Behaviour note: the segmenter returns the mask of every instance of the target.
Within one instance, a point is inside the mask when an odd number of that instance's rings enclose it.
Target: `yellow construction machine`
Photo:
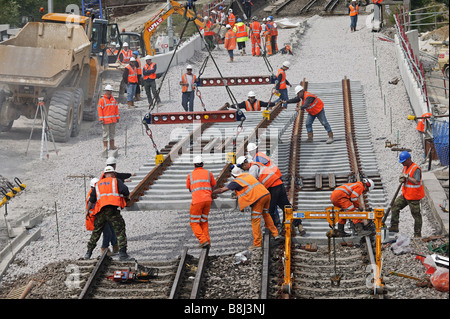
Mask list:
[[[145,46],[147,54],[151,55],[155,55],[155,51],[151,45],[151,38],[160,24],[167,19],[171,15],[176,12],[186,17],[186,18],[193,19],[196,24],[200,29],[204,28],[203,19],[193,11],[186,6],[188,5],[183,5],[175,1],[170,0],[166,5],[162,8],[149,20],[145,24],[143,32],[143,39]]]
[[[438,56],[438,68],[434,69],[436,70],[441,70],[447,79],[449,79],[449,43],[448,39],[444,41],[434,41],[429,43],[437,46],[441,46]]]
[[[65,142],[72,136],[78,136],[82,120],[95,120],[97,112],[97,103],[102,90],[102,82],[101,77],[106,61],[106,53],[107,35],[109,31],[108,20],[90,18],[71,14],[50,13],[43,16],[41,22],[31,22],[25,25],[15,37],[0,43],[0,84],[8,89],[0,91],[0,131],[9,131],[14,123],[22,114],[31,120],[35,117],[38,99],[43,99],[46,111],[48,124],[51,129],[55,142]]]

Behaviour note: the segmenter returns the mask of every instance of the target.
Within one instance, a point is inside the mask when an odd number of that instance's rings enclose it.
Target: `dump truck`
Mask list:
[[[0,43],[0,86],[7,88],[0,91],[0,132],[9,131],[15,122],[21,115],[34,120],[39,99],[44,100],[47,117],[47,121],[56,142],[67,142],[69,138],[79,135],[82,120],[95,120],[97,116],[97,105],[102,89],[102,81],[101,77],[104,67],[106,56],[105,52],[107,39],[108,21],[101,19],[92,19],[88,17],[57,13],[50,13],[43,16],[41,22],[31,22],[25,25],[15,37]]]

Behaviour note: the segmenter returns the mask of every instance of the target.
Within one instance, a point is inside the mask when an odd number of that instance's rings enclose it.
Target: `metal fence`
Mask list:
[[[435,121],[433,127],[433,133],[434,145],[437,154],[440,161],[443,166],[449,166],[449,122],[445,121]]]

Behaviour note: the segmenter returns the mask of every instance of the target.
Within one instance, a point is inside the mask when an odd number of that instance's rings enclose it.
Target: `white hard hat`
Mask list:
[[[254,143],[249,143],[247,146],[247,151],[249,152],[253,151],[257,149],[257,145]]]
[[[120,48],[120,44],[118,43],[114,46],[116,46],[116,48]]]
[[[108,157],[106,163],[107,166],[116,164],[117,162],[116,158],[112,156],[110,157]]]
[[[375,185],[374,184],[373,180],[368,178],[364,178],[363,180],[363,184],[368,188],[368,192],[369,191],[373,190]]]
[[[128,48],[128,44],[129,43],[125,42],[123,43],[123,47],[127,46]]]
[[[242,165],[246,160],[247,162],[247,160],[246,156],[241,156],[236,160],[236,164],[238,165]]]
[[[267,21],[267,19],[265,18],[263,18],[263,22]]]
[[[243,173],[242,169],[236,166],[235,165],[231,172],[231,175],[234,177],[236,177]]]
[[[290,68],[290,62],[288,61],[284,61],[282,65],[285,67]]]
[[[217,14],[218,13],[214,10],[211,10],[212,15],[213,14]]]
[[[151,55],[147,55],[145,58],[145,60],[153,59],[152,58],[152,56]]]
[[[193,164],[199,164],[203,163],[202,156],[198,155],[194,157],[193,160]]]
[[[110,172],[114,173],[115,171],[113,167],[111,166],[106,166],[103,172],[104,173],[112,173]]]
[[[193,69],[192,65],[188,65],[187,64],[186,69],[191,69],[192,70]]]
[[[202,19],[206,20],[210,18],[208,16],[203,16],[205,17]]]
[[[233,12],[233,10],[231,8],[227,11],[232,12]]]
[[[90,187],[95,187],[96,183],[100,180],[98,178],[95,178],[91,179],[90,183]]]
[[[106,91],[113,91],[113,87],[110,85],[106,85],[104,89]]]
[[[297,94],[304,89],[303,88],[301,85],[297,85],[295,88],[295,94]]]
[[[255,92],[251,91],[248,92],[248,97],[255,97],[256,96]]]
[[[228,29],[232,28],[231,27],[231,25],[227,24],[226,27]]]
[[[111,42],[110,45],[112,46],[116,46],[116,43],[115,42]]]
[[[131,57],[129,61],[131,62],[135,61],[134,62],[137,60],[133,57]]]

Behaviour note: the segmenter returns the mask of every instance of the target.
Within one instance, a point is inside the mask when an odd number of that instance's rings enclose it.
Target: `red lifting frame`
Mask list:
[[[271,84],[275,83],[271,80],[271,76],[250,76],[248,77],[224,77],[224,80],[226,80],[228,86],[245,85],[254,85]],[[215,78],[200,78],[200,85],[198,85],[202,87],[215,86],[224,86],[224,83],[221,77],[217,77]]]
[[[153,113],[145,115],[144,121],[148,124],[168,124],[187,123],[191,123],[194,121],[200,121],[203,123],[230,122],[241,121],[246,116],[242,112],[234,110],[225,110],[221,111],[216,111],[194,112],[182,112],[160,113]]]

